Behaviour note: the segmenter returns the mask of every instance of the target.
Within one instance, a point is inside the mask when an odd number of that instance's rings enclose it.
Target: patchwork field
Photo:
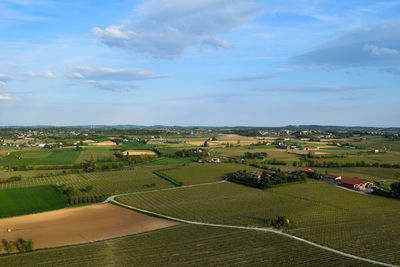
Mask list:
[[[263,226],[266,219],[278,216],[287,216],[291,222],[288,232],[314,242],[346,252],[386,262],[399,264],[400,234],[398,223],[400,219],[400,206],[398,200],[391,199],[370,195],[364,195],[347,191],[323,182],[315,181],[310,181],[306,184],[291,185],[265,190],[255,189],[228,183],[180,189],[122,196],[116,200],[130,205],[174,217],[204,222],[234,225],[257,226]]]
[[[134,212],[111,204],[99,204],[85,207],[67,209],[4,219],[0,220],[0,229],[2,232],[2,238],[15,241],[21,238],[27,240],[32,239],[35,243],[35,249],[55,247],[92,242],[118,237],[150,231],[161,228],[172,226],[178,223],[169,221]],[[13,230],[10,232],[5,232],[9,228]]]
[[[51,210],[59,209],[64,208],[67,204],[66,198],[60,193],[50,186],[37,186],[35,187],[17,188],[4,190],[0,190],[0,218],[15,216],[19,215],[28,214]]]
[[[274,234],[232,229],[225,229],[201,226],[187,225],[178,225],[158,230],[96,243],[56,249],[44,250],[18,255],[7,255],[0,257],[0,265],[9,266],[132,266],[275,266],[370,266],[366,263],[344,257],[295,241]]]

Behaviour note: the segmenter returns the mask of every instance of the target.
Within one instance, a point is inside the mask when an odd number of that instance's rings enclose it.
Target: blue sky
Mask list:
[[[41,124],[64,125],[92,124],[187,125],[222,126],[277,126],[307,124],[359,126],[400,126],[400,1],[373,1],[369,0],[341,1],[307,0],[268,1],[246,0],[147,0],[143,1],[61,0],[1,0],[0,8],[0,125],[28,125]]]

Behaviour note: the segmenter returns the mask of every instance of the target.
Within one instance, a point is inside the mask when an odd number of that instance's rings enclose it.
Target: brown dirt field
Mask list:
[[[110,141],[103,141],[105,142],[101,142],[94,144],[97,146],[114,146],[118,145],[114,142]]]
[[[155,155],[157,154],[153,151],[149,150],[129,150],[122,152],[123,155],[127,155],[128,152],[130,156],[139,155]]]
[[[178,224],[178,223],[149,216],[110,204],[100,204],[82,207],[66,209],[4,219],[0,219],[0,239],[10,241],[16,241],[20,238],[27,240],[32,239],[35,245],[35,249],[56,247],[70,245],[86,243],[150,231]],[[7,232],[7,228],[13,229],[11,233]]]

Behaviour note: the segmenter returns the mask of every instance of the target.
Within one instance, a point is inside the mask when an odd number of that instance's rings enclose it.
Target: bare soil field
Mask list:
[[[123,155],[127,155],[129,153],[130,156],[139,155],[155,155],[157,154],[153,151],[149,150],[129,150],[122,152]]]
[[[145,232],[167,227],[178,224],[174,222],[152,217],[110,204],[101,204],[82,207],[66,209],[30,215],[10,218],[0,220],[0,239],[10,241],[16,241],[21,238],[25,240],[33,240],[35,244],[35,249],[47,248],[86,243],[129,235]],[[7,232],[8,227],[13,231]]]
[[[114,142],[110,141],[106,141],[97,143],[93,144],[96,146],[114,146],[118,145]]]

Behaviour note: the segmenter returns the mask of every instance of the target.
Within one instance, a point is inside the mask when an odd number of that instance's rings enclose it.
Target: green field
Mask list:
[[[253,171],[257,169],[246,165],[232,164],[226,164],[222,163],[218,164],[210,164],[195,163],[188,165],[184,166],[180,166],[162,171],[168,175],[173,177],[184,185],[188,185],[222,181],[226,174],[240,170],[244,170]]]
[[[126,142],[128,143],[124,143],[119,147],[124,150],[153,150],[155,146],[150,144],[146,144],[134,142]]]
[[[17,188],[4,190],[0,190],[0,218],[9,217],[26,214],[36,213],[51,210],[60,209],[66,207],[67,201],[63,194],[60,193],[50,186],[37,186],[35,187]]]
[[[287,232],[314,242],[357,255],[391,263],[400,263],[400,242],[400,233],[398,223],[400,219],[400,201],[371,195],[365,195],[347,191],[326,183],[317,181],[310,181],[305,184],[291,185],[265,190],[261,190],[228,183],[187,188],[181,188],[173,190],[123,196],[117,200],[133,206],[175,217],[197,221],[235,225],[258,226],[263,226],[266,218],[272,218],[283,215],[288,217],[292,223]]]
[[[170,165],[174,165],[185,164],[190,163],[197,160],[197,158],[187,157],[178,158],[176,157],[172,158],[166,157],[168,158],[164,158],[157,160],[153,161],[142,164],[139,165],[142,166],[151,166]]]
[[[82,151],[81,151],[79,156],[76,160],[75,163],[80,163],[91,160],[92,159],[97,160],[101,160],[106,159],[113,155],[115,153],[114,151],[106,150],[84,150]]]
[[[6,166],[9,165],[54,165],[73,164],[77,159],[79,157],[80,151],[67,150],[63,151],[47,151],[41,150],[43,151],[35,151],[15,152],[9,153],[11,154],[0,159],[0,165]]]
[[[201,226],[185,225],[180,225],[172,227],[117,239],[83,245],[48,250],[44,250],[18,255],[0,256],[0,266],[314,266],[353,266],[357,265],[370,266],[366,263],[340,256],[275,234],[233,229],[225,229]]]

